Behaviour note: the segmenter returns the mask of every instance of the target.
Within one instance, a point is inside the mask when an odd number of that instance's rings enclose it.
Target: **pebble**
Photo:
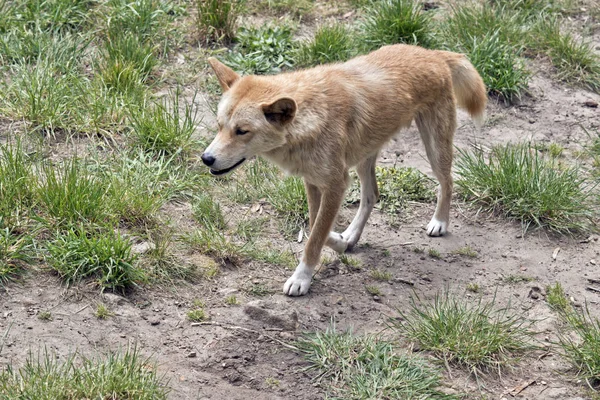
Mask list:
[[[379,296],[375,295],[373,296],[373,300],[377,302],[381,302],[381,298]]]
[[[187,354],[187,357],[190,358],[194,358],[198,355],[197,354],[196,352],[191,352]]]
[[[597,108],[599,103],[593,100],[588,100],[584,102],[584,105],[587,107],[593,108]]]
[[[160,320],[156,319],[151,320],[149,321],[152,326],[155,326],[160,324]]]

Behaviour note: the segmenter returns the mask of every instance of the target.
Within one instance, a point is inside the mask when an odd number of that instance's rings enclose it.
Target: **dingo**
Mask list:
[[[310,235],[301,262],[283,287],[284,293],[291,296],[305,295],[309,290],[314,269],[318,264],[322,247],[326,245],[341,253],[356,245],[379,195],[375,175],[375,166],[379,151],[392,136],[415,121],[433,171],[440,184],[435,213],[427,227],[427,235],[440,236],[447,232],[452,189],[453,134],[456,128],[456,105],[466,109],[478,126],[483,122],[487,98],[486,89],[480,76],[464,55],[450,52],[430,50],[408,45],[392,45],[343,63],[333,64],[271,76],[241,76],[214,58],[208,60],[219,81],[224,93],[218,107],[217,118],[219,133],[201,156],[213,175],[225,174],[240,166],[246,159],[258,155],[270,160],[289,173],[303,177],[308,198]],[[361,187],[361,199],[357,214],[343,234],[331,232],[348,184],[350,167],[356,167]]]

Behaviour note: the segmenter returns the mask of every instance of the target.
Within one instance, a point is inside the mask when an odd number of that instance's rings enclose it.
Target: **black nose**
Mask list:
[[[205,165],[210,166],[214,164],[215,160],[216,159],[212,156],[208,155],[205,153],[204,152],[201,156],[201,158]]]

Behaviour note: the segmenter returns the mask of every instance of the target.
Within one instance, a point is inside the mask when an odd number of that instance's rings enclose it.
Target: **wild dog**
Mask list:
[[[375,166],[379,151],[395,134],[415,121],[433,172],[440,184],[435,212],[425,231],[431,236],[441,236],[447,232],[452,189],[453,136],[456,129],[456,106],[466,109],[478,126],[483,122],[487,97],[485,85],[476,70],[464,55],[445,51],[430,50],[408,45],[392,45],[342,63],[333,64],[270,76],[241,76],[214,58],[208,60],[223,90],[217,113],[218,133],[201,157],[214,176],[230,172],[255,155],[266,158],[290,174],[301,176],[304,180],[309,208],[309,223],[310,233],[301,262],[283,287],[284,294],[297,297],[307,293],[324,244],[342,254],[356,245],[379,195],[375,175]],[[361,197],[357,215],[342,234],[331,231],[349,183],[348,170],[355,166],[360,181]]]

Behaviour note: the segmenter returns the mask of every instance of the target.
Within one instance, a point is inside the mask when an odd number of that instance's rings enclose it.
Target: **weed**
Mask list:
[[[278,249],[273,249],[268,247],[264,248],[259,247],[255,247],[251,249],[249,253],[252,258],[258,261],[261,261],[272,264],[285,266],[291,268],[295,268],[298,262],[294,253],[288,250],[283,251]]]
[[[316,32],[314,38],[310,41],[302,44],[299,49],[298,65],[309,66],[349,60],[355,54],[355,46],[353,43],[353,38],[349,30],[346,26],[339,24],[321,26]]]
[[[209,280],[219,275],[220,271],[219,265],[215,263],[214,263],[207,266],[203,269],[203,276],[204,278]]]
[[[213,200],[213,199],[210,195],[205,193],[198,196],[193,202],[192,207],[195,219],[205,227],[210,227],[210,229],[217,229],[222,230],[226,228],[225,220],[219,203]]]
[[[374,285],[366,285],[365,288],[368,294],[375,296],[382,296],[382,293],[380,288]]]
[[[511,285],[522,283],[526,283],[531,282],[535,280],[535,278],[528,276],[514,274],[516,275],[510,275],[506,276],[501,280],[505,283]]]
[[[284,13],[288,13],[295,17],[301,17],[309,13],[314,8],[314,0],[269,0],[265,1],[259,0],[250,0],[249,2],[252,9],[262,13],[269,12],[279,14]]]
[[[31,238],[27,236],[20,236],[16,235],[8,228],[0,229],[0,283],[5,283],[18,276],[26,264],[30,262],[32,257],[32,247]],[[3,222],[0,218],[0,224]]]
[[[460,150],[456,166],[459,178],[456,182],[465,198],[492,211],[499,211],[507,217],[521,221],[525,231],[532,226],[541,227],[558,232],[584,231],[592,228],[592,219],[597,210],[589,204],[590,190],[577,167],[558,168],[555,163],[540,156],[537,151],[527,144],[497,146],[493,148],[487,160],[482,151],[478,150],[471,152]]]
[[[70,226],[80,223],[102,223],[110,222],[110,212],[106,203],[107,186],[103,180],[90,172],[84,162],[74,157],[57,166],[45,162],[41,167],[39,185],[36,191],[40,202],[49,217],[47,222],[54,226]]]
[[[360,269],[362,266],[360,259],[351,256],[345,253],[341,254],[340,253],[338,257],[340,261],[341,262],[348,267],[355,269]]]
[[[86,278],[94,278],[103,289],[107,288],[113,290],[124,290],[135,285],[144,279],[143,273],[135,266],[136,256],[131,253],[131,242],[113,231],[95,233],[79,228],[73,228],[57,235],[57,237],[47,245],[49,254],[48,259],[49,266],[54,270],[68,283],[75,283]]]
[[[236,296],[235,295],[231,295],[225,298],[225,304],[232,306],[239,305],[240,303]]]
[[[600,91],[600,58],[594,52],[592,44],[577,38],[571,33],[562,33],[560,29],[560,21],[553,16],[548,16],[539,20],[533,27],[533,36],[536,40],[535,47],[539,50],[547,54],[557,70],[559,78],[570,82],[579,82],[596,92]]]
[[[203,321],[207,319],[207,316],[205,311],[204,308],[195,308],[193,309],[188,311],[187,316],[188,320],[192,322],[199,322]]]
[[[103,357],[89,358],[79,355],[71,355],[61,362],[59,357],[46,351],[42,355],[30,353],[24,365],[17,369],[10,365],[0,371],[0,393],[9,394],[18,398],[37,399],[59,399],[67,393],[74,398],[82,399],[103,398],[133,398],[141,400],[166,400],[169,389],[162,378],[156,376],[156,367],[149,359],[143,359],[137,349],[128,349],[123,353],[112,353]]]
[[[46,321],[51,321],[53,318],[51,312],[47,311],[40,311],[37,316],[39,320]]]
[[[244,0],[196,0],[197,16],[197,24],[199,33],[206,39],[212,41],[212,40],[228,42],[234,38],[235,34],[235,26],[236,20],[243,6]]]
[[[530,329],[530,324],[508,307],[496,310],[495,301],[470,304],[449,294],[449,292],[442,295],[437,295],[432,303],[419,304],[412,298],[409,312],[399,311],[403,320],[394,325],[398,332],[419,344],[422,350],[429,350],[447,362],[463,366],[476,375],[487,370],[498,369],[516,362],[518,355],[533,347],[530,343],[533,333]]]
[[[266,218],[256,218],[252,219],[248,219],[241,221],[237,224],[235,234],[240,238],[245,241],[250,241],[255,238],[260,236],[263,230],[264,226],[269,220]]]
[[[107,319],[112,316],[114,315],[108,308],[105,304],[101,303],[98,303],[94,314],[98,319],[103,320]]]
[[[253,283],[255,284],[250,285],[246,290],[248,294],[257,297],[264,297],[273,293],[273,291],[266,286],[262,284],[258,283]]]
[[[391,273],[377,269],[371,271],[371,277],[376,280],[381,281],[390,281],[392,277]]]
[[[194,144],[191,137],[195,130],[198,123],[198,110],[194,106],[195,96],[188,102],[181,104],[180,100],[181,92],[177,90],[165,99],[154,103],[149,107],[143,106],[130,114],[132,130],[135,144],[146,150],[162,155],[187,154],[193,150]]]
[[[408,356],[397,351],[392,343],[371,335],[358,337],[349,332],[336,332],[335,326],[324,331],[305,335],[296,344],[309,363],[308,370],[315,370],[318,379],[327,389],[332,399],[357,400],[375,398],[404,399],[415,399],[419,398],[452,400],[457,398],[435,390],[440,384],[440,373],[427,365],[425,361],[418,357]]]
[[[20,141],[18,141],[14,144],[0,144],[0,228],[18,226],[27,214],[34,204],[35,193],[33,189],[37,184],[32,166],[32,162],[25,152]],[[3,234],[4,241],[7,236]]]
[[[278,388],[280,385],[280,381],[272,377],[268,377],[265,379],[265,383],[269,388],[274,389]]]
[[[462,255],[467,257],[474,258],[478,256],[478,253],[474,250],[468,245],[465,246],[457,249],[453,251],[452,250],[452,254]]]
[[[295,63],[295,55],[292,38],[293,32],[289,26],[266,26],[259,28],[240,28],[237,33],[237,43],[232,52],[229,53],[224,62],[238,72],[246,74],[266,74],[277,73],[284,69],[293,67]]]
[[[566,312],[570,310],[571,306],[569,301],[565,293],[563,288],[559,282],[556,282],[555,284],[546,287],[546,300],[549,306],[553,309],[560,312]]]
[[[425,248],[424,247],[414,246],[412,250],[414,251],[412,252],[419,254],[423,254],[425,252]]]
[[[591,315],[589,309],[586,304],[585,310],[577,311],[570,307],[562,310],[561,315],[573,331],[574,335],[563,334],[559,335],[559,343],[563,352],[561,355],[577,370],[579,379],[585,379],[589,387],[597,387],[600,382],[600,321]]]
[[[433,41],[431,23],[431,15],[423,11],[420,3],[412,0],[383,0],[375,3],[366,9],[366,14],[362,29],[363,33],[361,39],[364,43],[364,46],[368,51],[373,50],[385,45],[400,43],[416,44],[426,47],[433,45]]]
[[[480,291],[480,287],[478,284],[474,283],[469,283],[466,288],[467,291],[470,292],[475,293],[479,293]]]
[[[433,248],[429,248],[428,251],[428,255],[433,258],[438,259],[442,259],[442,256],[439,250]]]
[[[212,257],[221,264],[231,263],[236,264],[241,260],[250,256],[250,249],[244,245],[240,245],[232,241],[220,230],[216,229],[212,226],[209,226],[204,229],[200,229],[187,236],[186,240],[190,243],[192,247],[204,254],[208,255]]]

